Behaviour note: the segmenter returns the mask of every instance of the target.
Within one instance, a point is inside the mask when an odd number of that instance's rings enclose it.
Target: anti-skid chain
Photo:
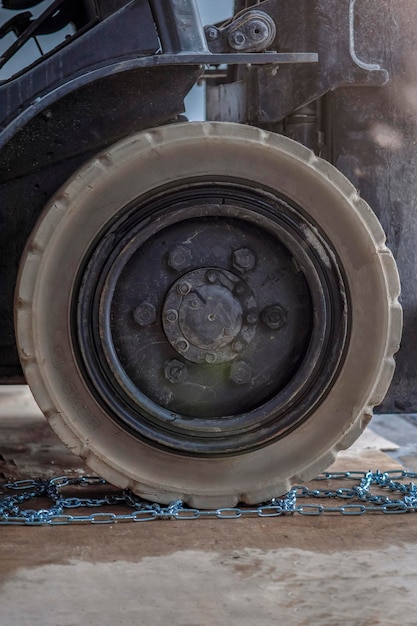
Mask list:
[[[321,474],[316,480],[321,481],[357,482],[355,486],[333,488],[313,489],[306,486],[294,486],[283,498],[275,498],[256,507],[234,507],[205,510],[187,507],[180,499],[164,506],[147,501],[126,490],[94,498],[64,497],[61,490],[67,487],[101,488],[109,483],[98,477],[58,477],[47,480],[37,479],[20,480],[3,484],[0,489],[0,525],[60,525],[88,523],[95,524],[110,524],[122,522],[138,522],[158,520],[192,520],[204,518],[233,519],[248,517],[259,517],[264,518],[294,515],[315,516],[326,514],[337,514],[355,516],[372,513],[393,514],[403,514],[417,511],[417,486],[407,479],[417,479],[417,473],[404,470],[365,472],[351,471]],[[106,507],[90,514],[75,514],[69,512],[77,508],[88,509]],[[38,499],[47,500],[49,507],[34,509],[28,506]],[[321,500],[336,502],[342,500],[344,504],[332,505],[323,504]],[[132,511],[127,513],[114,512],[121,507]]]

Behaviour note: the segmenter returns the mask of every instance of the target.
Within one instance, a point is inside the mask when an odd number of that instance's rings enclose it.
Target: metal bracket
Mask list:
[[[270,47],[274,41],[276,36],[276,26],[274,20],[267,13],[257,10],[244,11],[221,27],[210,25],[205,27],[205,32],[210,50],[214,53],[234,51],[247,52],[258,52],[263,51]]]

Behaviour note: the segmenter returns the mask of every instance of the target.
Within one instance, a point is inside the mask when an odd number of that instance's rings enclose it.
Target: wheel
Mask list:
[[[338,449],[349,447],[370,419],[373,405],[380,403],[391,381],[401,330],[401,309],[398,304],[399,284],[395,263],[384,243],[384,234],[374,214],[339,171],[290,139],[251,127],[221,123],[181,123],[147,131],[125,139],[98,156],[74,176],[48,204],[29,241],[22,261],[16,299],[16,332],[26,378],[40,406],[59,437],[94,470],[114,484],[161,503],[181,498],[193,506],[207,507],[259,502],[284,493],[293,483],[310,479],[332,462]]]

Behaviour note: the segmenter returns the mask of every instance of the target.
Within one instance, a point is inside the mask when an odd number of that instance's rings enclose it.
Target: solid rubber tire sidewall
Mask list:
[[[26,377],[36,398],[60,437],[109,481],[160,501],[180,497],[193,504],[232,504],[239,500],[254,502],[282,493],[294,479],[309,477],[326,466],[337,448],[345,446],[352,432],[359,435],[364,414],[368,416],[381,375],[390,381],[381,364],[389,359],[390,325],[390,308],[396,295],[387,284],[387,272],[383,264],[384,240],[372,214],[367,215],[352,186],[334,169],[291,140],[242,125],[201,123],[172,125],[145,132],[124,140],[83,168],[49,203],[28,245],[20,281],[19,298],[24,301],[29,282],[33,282],[30,310],[17,313],[18,332]],[[254,187],[275,189],[309,213],[336,251],[348,287],[351,304],[351,330],[343,365],[326,398],[306,421],[283,438],[257,451],[226,458],[193,458],[170,453],[141,441],[116,424],[99,406],[80,372],[72,347],[69,314],[75,279],[97,235],[123,207],[162,186],[206,175],[247,179]]]

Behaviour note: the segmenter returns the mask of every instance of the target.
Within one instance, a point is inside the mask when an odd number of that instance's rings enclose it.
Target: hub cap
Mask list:
[[[257,303],[250,286],[233,273],[215,268],[204,268],[187,273],[172,285],[168,292],[163,306],[162,321],[165,334],[172,347],[184,358],[195,363],[222,363],[233,360],[244,347],[248,347],[254,336],[257,316]]]

